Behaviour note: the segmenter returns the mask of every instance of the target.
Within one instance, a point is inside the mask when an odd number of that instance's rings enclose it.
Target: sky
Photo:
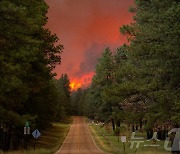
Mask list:
[[[132,14],[128,12],[128,8],[133,4],[133,0],[45,0],[49,6],[48,15],[48,22],[46,26],[53,33],[57,34],[60,44],[64,45],[64,49],[61,58],[62,58],[61,65],[57,65],[54,71],[58,74],[56,78],[60,78],[61,74],[67,73],[71,83],[71,87],[75,89],[76,88],[89,85],[94,74],[96,63],[97,65],[97,58],[100,57],[101,53],[106,47],[110,47],[113,51],[121,45],[127,42],[125,37],[120,34],[119,29],[122,25],[132,23]]]

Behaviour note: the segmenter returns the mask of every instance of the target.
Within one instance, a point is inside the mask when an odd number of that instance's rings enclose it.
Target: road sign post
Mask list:
[[[32,134],[34,138],[34,151],[36,147],[36,141],[40,136],[41,134],[38,129],[37,129],[33,131]]]
[[[26,121],[25,123],[25,127],[29,127],[29,121]]]
[[[27,121],[25,122],[24,133],[24,148],[27,149],[28,147],[28,137],[30,133],[30,131],[29,122]]]
[[[124,154],[126,154],[125,144],[126,140],[126,136],[121,136],[121,141],[123,144]]]
[[[30,133],[30,127],[24,127],[24,135],[29,135]]]
[[[34,149],[35,151],[36,143],[36,139],[34,139]]]

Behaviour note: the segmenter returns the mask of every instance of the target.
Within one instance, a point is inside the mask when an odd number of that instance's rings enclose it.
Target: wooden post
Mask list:
[[[125,146],[125,142],[123,142],[124,154],[126,154]]]
[[[34,139],[34,149],[35,151],[36,143],[36,139]]]

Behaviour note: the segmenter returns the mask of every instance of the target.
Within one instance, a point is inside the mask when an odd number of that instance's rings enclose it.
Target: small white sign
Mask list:
[[[121,142],[126,142],[126,136],[121,136]]]
[[[30,127],[27,127],[27,134],[30,134]]]
[[[26,129],[26,127],[24,127],[24,135],[26,135],[27,134]]]
[[[24,127],[24,135],[29,134],[30,134],[30,127]]]

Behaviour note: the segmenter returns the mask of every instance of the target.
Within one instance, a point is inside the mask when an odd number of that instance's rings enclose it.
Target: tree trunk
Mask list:
[[[114,132],[115,129],[115,123],[113,117],[112,120],[111,119],[112,122],[112,126]]]
[[[148,129],[147,131],[146,129],[147,137],[148,140],[152,138],[153,136],[153,130],[152,129]]]
[[[117,127],[120,128],[120,120],[117,120]]]
[[[11,146],[11,142],[12,132],[12,127],[13,126],[9,125],[9,128],[7,132],[7,136],[6,145],[6,149],[9,150]]]
[[[132,132],[135,132],[135,127],[133,123],[132,126]]]
[[[140,125],[140,129],[142,129],[142,126],[143,124],[141,119],[139,125]]]
[[[136,130],[138,130],[138,125],[136,125]]]

